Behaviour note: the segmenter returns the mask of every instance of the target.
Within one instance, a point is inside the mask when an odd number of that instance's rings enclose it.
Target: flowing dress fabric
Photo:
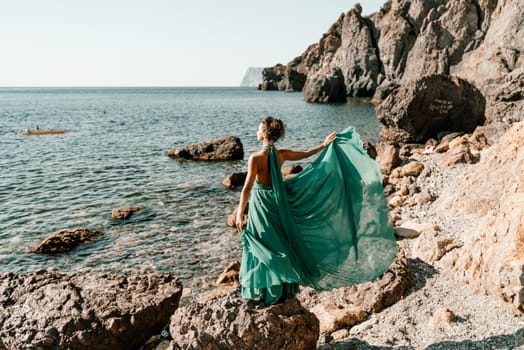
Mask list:
[[[282,298],[298,292],[298,285],[307,285],[319,290],[326,290],[374,280],[385,272],[391,264],[397,252],[396,242],[382,185],[382,178],[378,164],[368,156],[356,131],[351,127],[338,134],[335,141],[321,153],[314,162],[297,175],[285,181],[282,177],[277,151],[271,146],[269,157],[272,185],[254,184],[249,201],[248,223],[241,237],[243,249],[240,277],[243,297],[251,299],[259,299],[268,304],[274,304]]]

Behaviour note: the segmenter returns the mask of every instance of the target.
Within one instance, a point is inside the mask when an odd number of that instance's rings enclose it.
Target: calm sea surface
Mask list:
[[[350,125],[355,126],[364,140],[377,141],[379,125],[372,106],[356,100],[337,105],[306,104],[301,93],[262,92],[246,88],[1,88],[0,93],[0,271],[27,272],[42,269],[63,271],[84,270],[106,270],[118,272],[167,271],[180,275],[185,288],[194,289],[207,288],[231,260],[240,258],[239,237],[235,230],[226,226],[226,218],[238,203],[239,190],[226,190],[221,182],[228,174],[246,170],[248,155],[261,147],[256,140],[256,130],[262,117],[269,115],[283,119],[287,127],[287,137],[280,142],[280,147],[306,149],[321,142],[331,130],[341,130]],[[239,136],[244,144],[245,161],[211,163],[173,160],[166,155],[168,148],[200,142],[226,135]],[[103,236],[70,252],[54,256],[32,254],[27,251],[56,230],[80,226],[101,231]],[[142,205],[143,210],[126,221],[111,220],[111,209]],[[42,129],[63,129],[69,131],[62,135],[24,136],[24,129],[34,129],[37,125]]]

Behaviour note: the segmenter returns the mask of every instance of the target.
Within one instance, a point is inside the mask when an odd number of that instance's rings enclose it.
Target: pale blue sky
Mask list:
[[[342,12],[347,12],[358,1],[327,0],[323,2],[316,0],[265,0],[261,1],[243,0],[195,0],[189,1],[167,0],[0,0],[0,86],[238,86],[247,68],[251,66],[271,66],[277,63],[286,63],[304,51],[308,45],[318,41]],[[360,1],[365,15],[378,10],[385,0]]]

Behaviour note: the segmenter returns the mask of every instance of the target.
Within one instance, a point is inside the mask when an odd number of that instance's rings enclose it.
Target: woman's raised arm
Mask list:
[[[326,147],[335,140],[336,136],[336,132],[331,132],[325,139],[323,143],[317,146],[311,148],[306,151],[297,151],[285,149],[279,151],[279,157],[282,165],[283,161],[289,160],[294,161],[303,159],[317,153]]]

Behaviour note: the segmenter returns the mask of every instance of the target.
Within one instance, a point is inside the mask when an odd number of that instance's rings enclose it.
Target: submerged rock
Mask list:
[[[268,306],[249,300],[242,299],[239,287],[233,287],[227,291],[220,293],[213,292],[192,303],[177,310],[171,319],[170,332],[173,339],[171,346],[175,349],[216,349],[227,350],[246,349],[269,350],[280,349],[306,350],[315,349],[319,335],[319,324],[315,315],[305,309],[296,298],[292,297],[276,305]]]
[[[79,244],[94,240],[100,236],[101,232],[94,230],[90,230],[82,227],[71,230],[58,230],[48,237],[37,246],[30,251],[34,253],[51,254],[61,253],[69,251],[76,247]]]
[[[179,158],[197,160],[205,160],[209,161],[218,160],[242,160],[244,155],[243,149],[243,145],[238,137],[229,136],[227,137],[222,137],[198,144],[186,146],[178,147],[168,150],[168,155],[175,158]]]
[[[112,215],[112,219],[120,220],[121,219],[126,219],[128,218],[135,212],[142,210],[144,208],[138,207],[129,207],[131,208],[116,209],[112,210],[111,217]]]
[[[153,335],[159,333],[177,307],[182,293],[181,283],[170,275],[157,273],[141,276],[128,276],[105,273],[76,273],[70,274],[40,271],[31,274],[17,275],[10,273],[0,274],[0,338],[7,349],[105,349],[109,350],[137,348]]]

